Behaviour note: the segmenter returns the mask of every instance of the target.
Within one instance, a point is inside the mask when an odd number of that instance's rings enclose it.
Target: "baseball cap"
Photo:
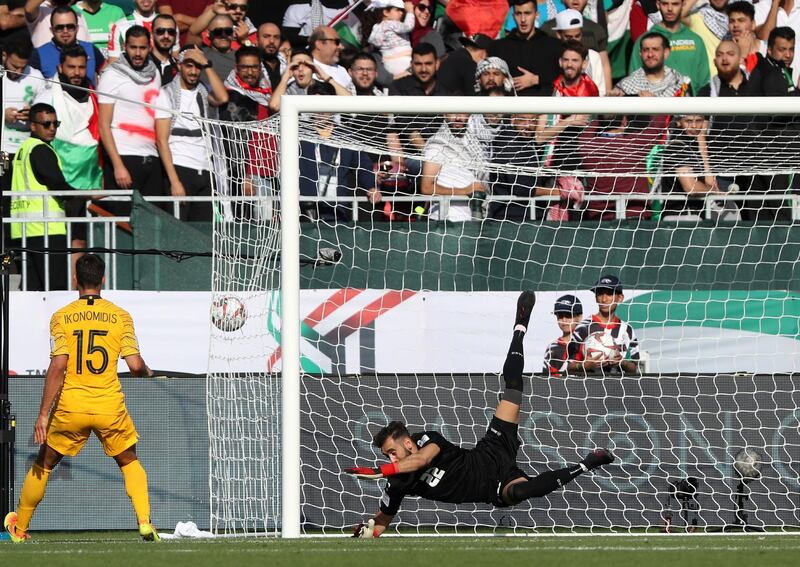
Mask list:
[[[570,294],[559,297],[556,301],[552,312],[556,315],[562,314],[571,315],[580,315],[583,313],[582,304],[576,296]]]
[[[623,289],[622,285],[618,277],[611,275],[607,274],[602,276],[595,285],[590,290],[596,293],[597,289],[609,289],[617,293],[622,293]]]
[[[373,0],[367,8],[369,10],[376,10],[394,7],[397,8],[404,9],[405,7],[403,0]]]
[[[489,50],[493,42],[493,40],[489,36],[478,33],[468,36],[462,36],[458,38],[462,45],[476,47],[480,49]]]
[[[554,31],[562,31],[580,28],[583,28],[583,17],[581,13],[573,9],[567,9],[556,14]]]

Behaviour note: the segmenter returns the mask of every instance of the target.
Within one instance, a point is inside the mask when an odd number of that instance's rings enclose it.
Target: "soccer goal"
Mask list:
[[[480,504],[446,504],[407,497],[388,533],[437,534],[790,530],[800,529],[800,330],[800,201],[800,107],[794,99],[514,98],[306,97],[284,97],[279,119],[257,124],[205,123],[209,149],[215,156],[217,193],[227,199],[215,222],[213,291],[218,298],[240,298],[247,315],[242,324],[213,329],[207,395],[210,442],[211,520],[216,532],[298,535],[346,534],[377,511],[384,481],[359,482],[340,471],[385,460],[371,445],[372,435],[390,420],[404,420],[412,431],[435,430],[457,445],[471,447],[483,436],[501,390],[501,370],[520,289],[536,290],[537,302],[525,346],[527,376],[520,428],[519,466],[531,475],[574,463],[596,445],[612,448],[619,461],[544,498],[509,508]],[[545,363],[548,347],[565,334],[553,312],[557,298],[569,294],[581,302],[576,321],[600,312],[593,288],[607,274],[620,280],[615,314],[636,338],[609,345],[631,364],[624,373],[600,352],[598,369],[586,375]],[[262,196],[255,205],[236,202],[240,194]]]

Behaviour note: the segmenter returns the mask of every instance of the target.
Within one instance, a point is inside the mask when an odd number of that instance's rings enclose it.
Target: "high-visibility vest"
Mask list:
[[[62,218],[66,216],[63,208],[59,202],[52,197],[43,198],[31,196],[14,196],[19,192],[47,192],[48,188],[37,180],[33,170],[30,158],[32,152],[38,145],[44,145],[55,154],[61,169],[61,162],[54,150],[45,142],[37,138],[31,137],[21,144],[14,157],[13,171],[11,189],[11,203],[10,214],[11,218],[27,219]],[[26,237],[37,237],[45,235],[45,224],[47,224],[47,234],[53,236],[66,234],[66,222],[55,222],[27,222],[24,229]],[[15,223],[11,222],[11,239],[22,239],[23,231],[23,223]]]

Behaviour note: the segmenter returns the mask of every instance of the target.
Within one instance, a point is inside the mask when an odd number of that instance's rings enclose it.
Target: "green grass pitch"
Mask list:
[[[75,532],[71,533],[34,533],[35,540],[21,545],[0,542],[0,557],[3,566],[15,567],[42,566],[111,567],[115,566],[230,567],[242,565],[278,566],[373,567],[379,565],[441,567],[464,567],[468,565],[484,565],[492,567],[528,566],[589,567],[593,566],[644,567],[667,565],[678,567],[775,567],[800,565],[800,535],[733,535],[607,536],[461,537],[387,537],[374,540],[355,540],[351,538],[315,538],[287,541],[271,538],[251,538],[167,541],[157,544],[141,543],[135,533],[110,532]]]

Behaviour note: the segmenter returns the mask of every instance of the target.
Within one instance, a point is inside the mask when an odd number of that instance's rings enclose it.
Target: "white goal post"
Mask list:
[[[304,113],[431,113],[440,114],[458,112],[468,113],[601,114],[691,114],[712,115],[735,114],[763,115],[800,114],[800,98],[612,98],[507,98],[471,97],[465,98],[443,97],[364,97],[286,96],[282,99],[280,118],[281,241],[280,252],[281,285],[282,413],[282,464],[281,535],[287,539],[301,536],[301,487],[297,479],[301,479],[300,434],[301,427],[300,306],[300,209],[299,204],[300,158],[299,117]]]

